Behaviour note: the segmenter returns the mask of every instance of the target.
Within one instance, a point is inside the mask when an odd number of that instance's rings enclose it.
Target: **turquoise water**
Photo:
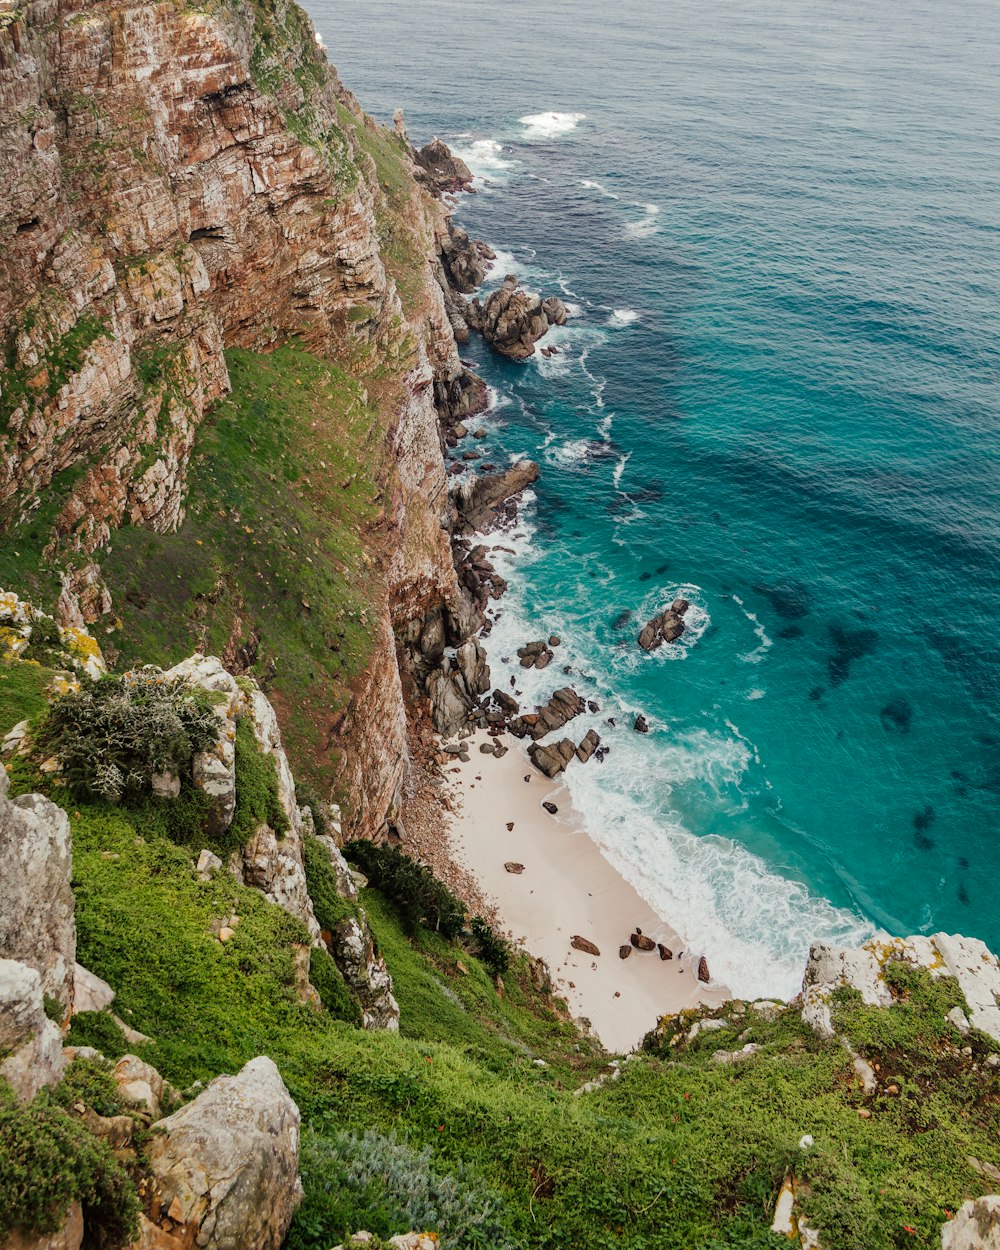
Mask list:
[[[561,355],[516,366],[468,348],[498,396],[483,447],[497,464],[525,452],[545,469],[503,565],[512,584],[488,647],[495,678],[504,685],[516,645],[555,630],[576,686],[602,706],[590,720],[612,750],[606,762],[570,770],[571,790],[605,852],[709,959],[714,973],[740,993],[793,993],[811,938],[859,939],[881,926],[892,932],[962,931],[999,946],[1000,681],[998,677],[1000,321],[1000,9],[964,0],[946,5],[670,4],[569,5],[430,0],[413,5],[317,0],[310,9],[345,80],[380,117],[403,105],[415,140],[439,134],[465,154],[481,181],[459,210],[461,222],[501,252],[495,280],[511,269],[531,286],[562,293],[576,315],[551,337]],[[639,626],[681,589],[696,603],[694,626],[678,646],[647,657],[634,645]],[[528,699],[568,680],[556,665],[517,683]],[[645,739],[630,728],[639,710],[653,726]]]

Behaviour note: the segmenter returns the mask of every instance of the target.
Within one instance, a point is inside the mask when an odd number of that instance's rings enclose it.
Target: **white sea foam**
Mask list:
[[[754,701],[759,700],[765,697],[765,690],[761,688],[752,688],[746,695],[748,701]]]
[[[608,319],[608,324],[613,326],[620,327],[626,326],[634,323],[640,319],[640,315],[636,310],[625,308],[623,309],[613,309]]]
[[[551,462],[566,466],[584,463],[590,458],[592,448],[590,439],[578,439],[557,445],[546,458]]]
[[[607,198],[614,200],[620,200],[620,196],[596,180],[583,180],[581,185],[585,188],[596,190]]]
[[[575,129],[580,121],[584,120],[586,115],[582,113],[570,113],[554,111],[546,111],[541,113],[523,116],[519,120],[526,128],[524,138],[529,139],[549,139],[558,137]]]
[[[509,157],[503,155],[504,147],[498,140],[490,138],[481,138],[455,146],[454,151],[468,166],[476,181],[483,183],[495,182],[504,184],[516,163]]]
[[[583,316],[584,310],[580,304],[570,301],[564,301],[565,306],[568,318],[573,319],[578,319]]]
[[[768,636],[764,627],[759,620],[756,614],[746,609],[743,601],[738,595],[733,594],[732,599],[739,606],[745,617],[752,626],[758,641],[756,647],[739,657],[743,662],[755,664],[760,663],[765,657],[772,644],[772,639]]]
[[[852,946],[872,936],[872,927],[861,918],[811,893],[804,884],[771,870],[763,860],[739,844],[721,837],[693,835],[676,812],[673,796],[689,785],[708,787],[723,802],[741,804],[740,790],[757,752],[734,725],[713,729],[672,727],[650,710],[631,706],[613,688],[615,661],[594,668],[595,651],[572,618],[572,608],[543,602],[526,603],[521,588],[532,563],[550,557],[536,540],[530,493],[513,528],[496,539],[514,553],[495,551],[491,557],[512,588],[500,605],[500,617],[486,643],[495,683],[506,689],[513,674],[522,707],[542,702],[564,681],[561,664],[572,665],[576,689],[600,703],[600,713],[580,716],[573,724],[574,734],[595,728],[612,750],[605,763],[570,768],[565,777],[577,811],[586,813],[588,830],[608,859],[682,936],[687,960],[706,954],[712,974],[740,997],[791,996],[798,990],[809,944],[816,939]],[[522,670],[516,661],[516,647],[551,630],[562,634],[559,671]],[[624,729],[639,710],[650,720],[650,735],[611,731],[605,721],[612,715]],[[614,580],[615,570],[598,566],[598,578],[581,577],[579,601],[583,603],[594,580]]]
[[[621,479],[628,462],[631,456],[631,451],[621,456],[617,463],[613,472],[613,484],[617,490],[620,486]]]
[[[626,225],[625,229],[627,234],[634,238],[646,238],[656,233],[658,229],[658,218],[661,210],[658,204],[637,202],[632,206],[643,210],[643,217]]]
[[[499,285],[508,274],[515,274],[519,276],[523,272],[525,267],[519,263],[512,252],[499,248],[494,248],[495,256],[488,264],[483,285]]]

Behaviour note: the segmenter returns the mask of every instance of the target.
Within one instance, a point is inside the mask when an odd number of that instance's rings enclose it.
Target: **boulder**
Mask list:
[[[586,734],[576,750],[576,758],[582,763],[586,763],[594,754],[600,745],[600,738],[596,731],[591,728]]]
[[[137,1109],[145,1111],[155,1120],[160,1116],[162,1102],[166,1088],[163,1078],[153,1066],[133,1055],[129,1054],[122,1057],[116,1064],[112,1072],[112,1077],[118,1087],[119,1094],[126,1104]]]
[[[534,743],[528,748],[529,757],[536,768],[549,778],[553,778],[560,774],[574,757],[576,750],[575,744],[567,737],[557,743],[549,745]]]
[[[98,1012],[108,1009],[116,998],[116,993],[109,984],[78,963],[74,963],[74,976],[73,1013],[84,1012]]]
[[[619,957],[623,960],[629,958],[633,947],[629,944],[622,944],[619,948]]]
[[[235,734],[236,719],[241,703],[240,690],[235,680],[217,657],[196,653],[164,672],[164,680],[174,680],[195,686],[222,697],[212,706],[219,725],[216,744],[210,749],[196,754],[192,761],[192,774],[195,785],[210,799],[206,831],[213,834],[223,833],[231,825],[236,805]]]
[[[485,281],[489,267],[489,262],[495,259],[495,253],[486,243],[471,239],[468,233],[449,219],[446,233],[439,242],[439,253],[446,276],[451,287],[462,294],[471,294]]]
[[[212,1081],[194,1100],[158,1124],[147,1148],[154,1189],[154,1212],[180,1228],[184,1244],[214,1250],[279,1250],[302,1195],[298,1174],[300,1114],[272,1060],[260,1056],[250,1061],[237,1076],[221,1076]]]
[[[631,945],[635,948],[642,951],[651,951],[656,948],[656,944],[654,940],[646,935],[636,932],[631,934],[630,941]]]
[[[71,877],[71,839],[69,819],[63,810],[39,794],[24,795],[12,800],[7,799],[8,780],[6,770],[0,765],[0,957],[21,962],[38,971],[43,994],[59,999],[68,1012],[72,1005],[76,948],[76,934]]]
[[[641,734],[648,734],[649,730],[648,720],[641,714],[638,714],[635,719],[634,724],[634,730]]]
[[[320,928],[314,914],[298,843],[293,837],[279,840],[273,830],[263,823],[243,848],[243,863],[245,883],[258,889],[271,901],[302,921],[314,939],[319,938]]]
[[[550,815],[554,815],[558,813],[558,808],[556,804],[550,801],[543,801],[541,805]]]
[[[551,323],[549,312],[539,295],[528,292],[521,288],[517,276],[508,275],[500,288],[490,293],[483,304],[474,299],[470,309],[469,322],[497,352],[511,359],[522,360],[534,354],[536,342],[546,334]],[[565,307],[558,301],[562,309],[563,320],[565,320]],[[552,305],[553,321],[558,312]]]
[[[428,144],[413,153],[416,168],[415,173],[416,177],[438,195],[448,192],[455,193],[468,190],[472,187],[473,176],[468,166],[461,158],[454,155],[445,143],[435,136]]]
[[[525,869],[524,865],[518,862],[508,861],[504,865],[506,871],[512,874],[519,875],[523,873]]]
[[[453,488],[451,498],[462,522],[474,530],[482,529],[492,520],[499,509],[536,481],[539,474],[538,464],[529,460],[521,460],[506,470],[495,473],[478,475],[472,474]]]
[[[954,1218],[943,1225],[941,1231],[941,1250],[1000,1250],[1000,1195],[989,1195],[980,1198],[966,1200],[955,1214]]]
[[[707,959],[704,955],[699,958],[697,969],[697,977],[699,981],[706,984],[710,982],[711,978]]]
[[[672,950],[662,943],[657,943],[656,945],[661,961],[666,961],[674,959]]]
[[[562,727],[586,709],[585,701],[569,686],[556,690],[547,703],[535,713],[520,717],[510,722],[510,731],[520,737],[530,736],[534,741]],[[542,644],[529,644],[517,652],[520,658],[522,650],[530,661],[534,662],[548,649]],[[540,645],[541,652],[528,649]]]
[[[336,879],[338,893],[341,897],[355,902],[358,897],[358,890],[351,869],[336,842],[330,836],[320,835],[316,839],[326,852],[329,857]]]
[[[205,847],[200,853],[196,865],[196,874],[201,881],[209,881],[215,873],[223,868],[222,860]]]
[[[30,1102],[41,1088],[55,1086],[61,1078],[66,1064],[59,1027],[47,1018],[44,1007],[43,980],[37,969],[15,960],[0,958],[0,1077],[7,1081],[20,1102]]]
[[[579,935],[573,935],[570,943],[572,947],[582,952],[596,956],[600,955],[600,950],[593,942]]]
[[[647,623],[638,636],[638,643],[645,651],[654,651],[665,643],[672,643],[681,637],[685,630],[684,616],[690,605],[688,601],[679,597],[666,609]]]

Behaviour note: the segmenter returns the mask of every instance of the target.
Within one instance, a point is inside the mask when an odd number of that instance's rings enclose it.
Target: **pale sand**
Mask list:
[[[716,1004],[730,997],[725,987],[697,982],[698,952],[689,953],[684,942],[605,858],[585,831],[563,784],[543,777],[530,763],[521,743],[506,734],[501,741],[511,748],[501,760],[479,752],[479,743],[491,740],[482,731],[468,742],[470,762],[446,768],[446,776],[453,782],[450,839],[453,857],[474,874],[484,895],[495,904],[502,928],[548,964],[557,993],[565,998],[574,1016],[586,1018],[608,1051],[619,1053],[634,1049],[661,1016],[701,1003]],[[634,950],[625,961],[618,954],[636,927],[674,951],[675,959],[663,962],[657,953]],[[601,950],[598,958],[570,946],[573,934],[587,938]],[[521,875],[505,871],[505,860],[525,865]],[[552,817],[540,805],[550,799],[560,810]],[[594,760],[586,764],[572,761],[570,767],[600,768]]]

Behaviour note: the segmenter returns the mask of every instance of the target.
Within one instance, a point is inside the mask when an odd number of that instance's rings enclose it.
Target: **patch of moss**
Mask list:
[[[31,720],[43,714],[48,705],[46,689],[56,675],[54,670],[38,664],[15,660],[0,660],[0,736],[7,733],[15,725],[26,719]]]
[[[248,841],[257,831],[262,824],[267,824],[279,838],[289,830],[288,819],[280,800],[277,772],[274,757],[263,752],[256,741],[251,721],[245,716],[237,722],[235,745],[236,791],[236,806],[232,823],[220,843],[222,851],[234,849]]]

